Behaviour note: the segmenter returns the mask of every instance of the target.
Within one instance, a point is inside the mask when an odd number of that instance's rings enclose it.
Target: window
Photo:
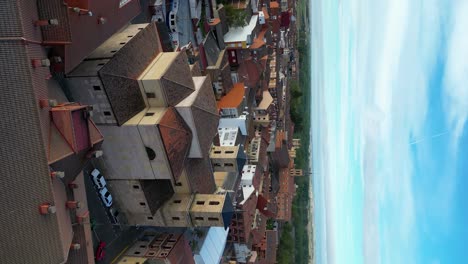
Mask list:
[[[118,51],[116,50],[112,50],[111,53],[116,53]]]
[[[235,152],[233,151],[225,151],[225,154],[233,154]]]
[[[218,205],[221,203],[218,201],[211,201],[210,200],[209,205]]]
[[[179,221],[180,219],[180,217],[172,217],[172,221],[173,220]]]
[[[146,246],[144,245],[140,245],[140,248],[146,248]]]
[[[219,219],[215,217],[209,217],[208,220],[211,221],[219,221]]]
[[[105,111],[103,112],[105,116],[111,116],[111,112],[109,111]]]
[[[153,217],[147,217],[148,220],[153,220]]]
[[[133,37],[133,35],[129,35],[126,37],[131,38]]]
[[[205,219],[202,217],[195,217],[195,220],[202,221]]]
[[[147,155],[150,161],[154,160],[156,158],[156,154],[154,150],[152,148],[146,147],[145,148],[145,149],[147,153]]]
[[[118,44],[123,45],[127,44],[125,43],[127,42],[121,42]]]
[[[137,255],[141,253],[139,251],[135,251],[134,254]]]
[[[93,88],[96,92],[97,91],[101,90],[101,87],[99,86],[93,86]]]
[[[106,64],[104,63],[99,63],[98,66],[102,66]]]
[[[142,206],[146,206],[146,204],[147,203],[143,202],[138,203]]]
[[[156,97],[155,93],[146,93],[147,98],[156,98]]]
[[[181,200],[174,200],[175,205],[176,204],[180,204],[181,202]]]
[[[145,112],[145,116],[152,116],[156,113],[151,112],[147,112],[146,114]]]
[[[225,163],[224,166],[229,167],[233,167],[233,164],[231,163]]]
[[[197,201],[196,204],[199,205],[204,205],[205,203],[205,201]]]
[[[141,188],[137,185],[133,185],[133,189],[139,189]]]
[[[181,182],[177,182],[176,181],[175,186],[180,186],[178,187],[182,186],[182,183]]]
[[[214,151],[215,154],[221,154],[221,151]]]

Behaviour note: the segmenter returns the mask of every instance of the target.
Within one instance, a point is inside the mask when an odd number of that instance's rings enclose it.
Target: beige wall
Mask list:
[[[186,227],[191,226],[189,214],[189,210],[192,199],[192,195],[188,194],[175,194],[170,200],[166,202],[160,210],[164,220],[166,226],[171,227]]]
[[[179,178],[179,182],[173,186],[174,190],[175,193],[182,194],[188,194],[192,191],[190,191],[190,186],[188,180],[188,176],[185,168],[182,172],[181,176]]]
[[[117,201],[121,208],[121,210],[125,212],[127,218],[135,218],[135,215],[142,215],[137,218],[142,218],[147,216],[151,216],[150,210],[147,204],[146,198],[139,182],[135,180],[108,180],[107,183],[113,198]],[[139,204],[141,203],[145,203],[145,205]],[[131,221],[134,222],[134,220]]]
[[[190,215],[194,226],[206,227],[207,226],[224,226],[221,214],[225,199],[225,195],[215,194],[196,194],[193,202],[190,209]]]
[[[214,172],[238,172],[236,157],[239,150],[239,146],[213,146],[210,152],[210,158],[213,165]]]
[[[147,125],[141,126],[129,125],[125,125],[120,127],[112,126],[100,126],[99,128],[105,139],[102,148],[104,152],[104,158],[107,168],[107,172],[106,179],[172,179],[171,172],[157,126],[153,125],[151,126]],[[152,148],[156,154],[156,158],[152,161],[150,161],[146,152],[145,146]]]

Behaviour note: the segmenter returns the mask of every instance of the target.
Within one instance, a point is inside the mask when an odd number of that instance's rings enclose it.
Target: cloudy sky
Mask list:
[[[317,263],[466,263],[468,228],[468,109],[468,1],[396,0],[389,1],[367,0],[311,0],[312,46],[312,119],[314,185]]]

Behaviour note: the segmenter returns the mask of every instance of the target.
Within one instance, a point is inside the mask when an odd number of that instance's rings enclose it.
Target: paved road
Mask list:
[[[93,230],[93,243],[95,251],[100,241],[106,242],[105,259],[99,263],[110,263],[124,249],[135,241],[140,232],[135,227],[115,224],[111,221],[110,215],[107,207],[105,207],[99,196],[98,190],[95,187],[89,174],[94,168],[94,164],[90,163],[84,170],[86,190],[87,192],[88,207],[92,221],[95,223]],[[118,205],[114,204],[113,206],[117,207]],[[124,218],[121,222],[125,222]]]
[[[177,16],[177,30],[179,33],[179,46],[181,47],[191,42],[194,44],[196,43],[193,32],[192,22],[190,12],[190,8],[189,1],[185,0],[179,0],[179,4]]]

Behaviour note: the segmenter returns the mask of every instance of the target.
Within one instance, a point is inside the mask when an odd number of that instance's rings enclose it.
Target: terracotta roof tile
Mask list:
[[[65,45],[65,52],[64,56],[65,68],[65,72],[71,71],[75,67],[89,54],[102,43],[128,23],[132,19],[141,12],[139,1],[131,1],[124,6],[120,8],[118,1],[109,1],[89,0],[89,9],[95,15],[91,17],[82,15],[82,16],[70,11],[68,13],[72,39],[71,45]],[[102,17],[106,19],[106,23],[102,24],[97,23],[98,17]],[[63,1],[57,1],[63,5]]]
[[[245,90],[244,83],[235,83],[233,87],[229,93],[222,97],[220,101],[218,101],[218,108],[219,110],[225,108],[237,108],[242,102],[244,98],[245,94]]]
[[[252,45],[250,45],[249,49],[257,49],[261,47],[267,43],[264,41],[265,35],[268,29],[267,25],[266,27],[265,25],[260,32],[254,40]]]
[[[177,112],[174,107],[169,107],[164,114],[164,115],[159,122],[159,128],[163,142],[172,172],[174,179],[177,181],[179,177],[182,172],[186,157],[190,147],[190,143],[192,138],[192,134],[190,129],[185,123],[181,116]]]

